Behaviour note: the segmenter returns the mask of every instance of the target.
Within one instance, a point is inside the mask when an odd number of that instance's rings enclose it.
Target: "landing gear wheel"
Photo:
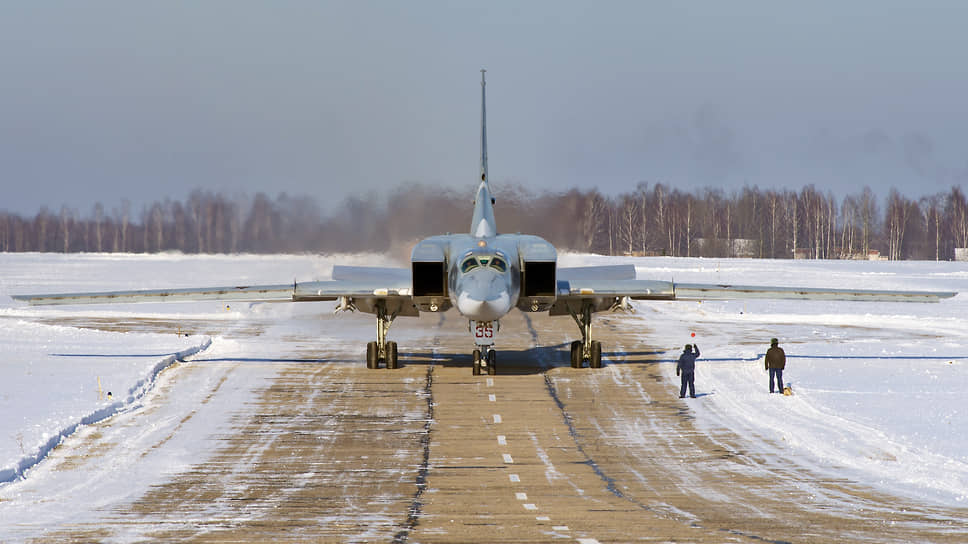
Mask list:
[[[591,354],[589,362],[590,367],[597,369],[602,367],[602,362],[601,358],[602,354],[602,349],[601,342],[593,340],[591,343]]]
[[[397,342],[391,341],[387,343],[387,369],[398,369],[398,347]]]
[[[489,350],[487,356],[487,373],[492,376],[496,374],[496,351],[493,350]]]
[[[368,369],[374,369],[379,368],[378,349],[377,342],[372,341],[367,343],[366,364]]]
[[[581,341],[576,340],[571,343],[571,364],[572,368],[581,368],[583,361],[583,347]]]
[[[473,366],[472,373],[476,376],[481,374],[481,354],[480,350],[475,349],[473,352]]]

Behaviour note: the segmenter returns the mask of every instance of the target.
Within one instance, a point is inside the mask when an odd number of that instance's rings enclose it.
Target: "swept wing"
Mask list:
[[[332,280],[297,282],[284,284],[142,290],[13,295],[13,299],[36,305],[59,305],[222,300],[227,301],[276,302],[329,301],[344,299],[353,301],[354,309],[374,313],[378,302],[382,301],[396,311],[397,315],[417,315],[410,296],[410,279],[408,270],[393,268],[335,266]]]
[[[35,305],[60,305],[122,303],[224,300],[249,301],[288,301],[292,300],[296,284],[278,284],[276,285],[237,286],[198,288],[183,288],[94,292],[12,295],[13,299]]]
[[[94,292],[13,295],[13,299],[37,305],[86,304],[222,300],[275,302],[288,301],[330,301],[345,297],[361,300],[376,300],[390,298],[410,300],[411,272],[404,268],[336,266],[333,271],[333,279],[282,284]],[[870,290],[724,284],[680,283],[658,280],[636,279],[634,265],[608,265],[558,269],[558,303],[582,299],[628,297],[635,300],[721,300],[744,299],[793,299],[916,302],[935,302],[955,296],[956,292]]]
[[[676,283],[671,281],[636,279],[634,265],[616,265],[559,269],[557,299],[551,311],[551,315],[562,315],[568,313],[567,306],[584,302],[592,304],[595,312],[613,307],[617,300],[626,297],[635,300],[687,300],[784,299],[897,302],[938,302],[942,299],[954,296],[956,292],[874,290],[741,285],[729,284]]]
[[[719,300],[742,299],[788,299],[893,302],[938,302],[942,299],[956,296],[956,292],[875,290],[762,286],[722,284],[674,283],[675,300]]]

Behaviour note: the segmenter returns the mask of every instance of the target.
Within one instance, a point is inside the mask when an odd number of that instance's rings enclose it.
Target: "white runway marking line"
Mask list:
[[[496,395],[494,394],[489,394],[489,396],[488,397],[490,402],[496,402]]]
[[[507,445],[506,437],[503,435],[498,435],[497,437],[497,441],[499,445]]]
[[[501,415],[497,414],[495,414],[494,413],[493,418],[494,423],[502,423],[502,419]]]
[[[515,494],[517,500],[522,501],[526,501],[527,499],[527,494],[525,493],[519,492]]]
[[[601,544],[596,540],[598,539],[590,538],[580,538],[576,541],[580,544]]]
[[[486,381],[486,386],[489,387],[493,387],[494,383],[493,379],[492,378],[488,378]]]
[[[530,503],[526,503],[522,505],[526,510],[533,511],[538,510],[538,507],[534,504]]]
[[[519,475],[515,474],[510,474],[509,477],[510,481],[516,483],[520,483],[520,479]]]
[[[565,526],[560,525],[556,526],[553,526],[552,529],[556,531],[568,531],[570,530],[568,526]]]
[[[550,521],[550,517],[548,516],[537,516],[536,519],[538,521]]]
[[[503,454],[502,454],[504,462],[509,464],[513,464],[513,459],[510,454],[505,453]]]

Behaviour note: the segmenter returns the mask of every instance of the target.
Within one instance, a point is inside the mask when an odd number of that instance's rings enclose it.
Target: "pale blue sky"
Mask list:
[[[237,2],[6,2],[0,10],[0,209],[32,214],[43,204],[55,210],[65,203],[86,215],[97,200],[112,208],[124,197],[136,204],[165,198],[184,199],[194,187],[226,192],[307,194],[325,204],[351,193],[377,192],[418,181],[471,191],[478,172],[479,68],[488,69],[489,172],[496,185],[511,182],[538,189],[598,188],[614,195],[643,181],[685,188],[797,188],[809,183],[842,194],[868,184],[884,197],[892,185],[911,197],[934,193],[968,181],[968,71],[966,67],[968,2],[844,2]]]

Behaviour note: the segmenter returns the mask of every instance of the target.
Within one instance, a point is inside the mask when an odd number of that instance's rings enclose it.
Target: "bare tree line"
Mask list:
[[[954,257],[954,248],[968,247],[968,202],[960,187],[913,201],[892,189],[882,203],[869,187],[839,200],[810,186],[797,190],[761,190],[754,186],[730,193],[711,188],[687,192],[661,184],[640,183],[633,191],[610,197],[594,189],[534,193],[518,186],[496,187],[498,223],[503,232],[525,232],[541,235],[560,248],[599,253],[713,257],[744,256],[763,258],[865,258],[876,250],[889,259],[948,260]],[[466,232],[473,202],[452,190],[418,184],[402,186],[386,193],[349,197],[327,214],[311,197],[282,195],[272,198],[264,194],[230,197],[197,189],[185,201],[165,200],[134,210],[128,200],[109,210],[99,203],[85,216],[65,205],[55,212],[43,207],[33,218],[0,211],[0,252],[101,252],[268,253],[377,251],[407,256],[415,240],[444,232]]]

